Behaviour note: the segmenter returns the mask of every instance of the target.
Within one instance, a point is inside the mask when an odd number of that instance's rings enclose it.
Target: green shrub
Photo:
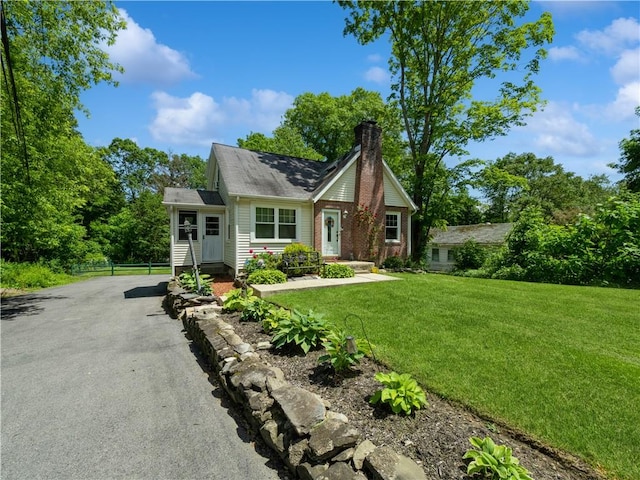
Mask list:
[[[398,414],[403,411],[406,415],[411,414],[414,409],[419,409],[428,404],[426,396],[423,390],[409,374],[399,374],[395,372],[386,373],[380,372],[375,375],[375,379],[383,384],[384,388],[373,395],[369,401],[373,405],[381,402],[389,404],[393,413]]]
[[[275,348],[280,349],[286,346],[291,347],[297,346],[306,354],[310,349],[318,347],[326,336],[329,330],[329,326],[321,314],[317,314],[310,309],[306,315],[299,311],[294,310],[288,319],[282,319],[274,330],[275,334],[271,340]]]
[[[72,277],[63,273],[56,273],[44,264],[16,263],[0,261],[0,285],[4,288],[26,289],[43,288],[69,283]]]
[[[226,298],[223,305],[223,309],[228,312],[241,311],[249,304],[259,297],[253,295],[253,289],[247,288],[246,290],[242,289],[236,289],[232,290],[227,293]]]
[[[402,269],[405,265],[405,261],[402,257],[396,256],[392,256],[386,258],[383,263],[383,268],[391,270],[397,270]]]
[[[266,333],[271,333],[278,328],[281,322],[285,320],[289,320],[291,314],[289,310],[280,307],[271,309],[267,315],[262,321],[262,325],[263,329]]]
[[[487,255],[486,249],[473,239],[466,240],[462,246],[454,250],[455,268],[459,270],[479,269],[485,262]]]
[[[179,281],[182,287],[188,290],[192,291],[201,295],[210,295],[212,291],[211,283],[213,282],[209,274],[199,274],[200,279],[201,287],[199,291],[197,289],[197,282],[196,277],[194,272],[185,271],[179,275]]]
[[[467,470],[467,475],[474,475],[479,474],[481,478],[495,480],[533,480],[528,471],[519,464],[519,460],[513,456],[511,448],[504,446],[496,446],[492,439],[488,437],[481,439],[477,437],[471,437],[470,442],[476,449],[469,450],[464,454],[463,459],[474,459],[469,464]]]
[[[320,276],[323,278],[347,278],[354,277],[355,273],[351,267],[347,265],[336,263],[331,263],[326,265],[321,269]]]
[[[337,373],[346,370],[358,364],[363,357],[370,354],[371,350],[367,341],[363,339],[356,339],[345,332],[340,330],[333,330],[328,333],[323,345],[326,350],[326,354],[322,355],[317,359],[319,363],[329,362]]]
[[[257,270],[250,274],[247,279],[247,283],[252,284],[273,284],[286,283],[288,277],[284,273],[279,270],[271,269],[264,269],[260,270]]]
[[[269,315],[271,310],[276,308],[275,306],[269,302],[268,302],[257,297],[252,297],[255,298],[251,301],[246,303],[242,312],[240,320],[243,321],[262,322]]]

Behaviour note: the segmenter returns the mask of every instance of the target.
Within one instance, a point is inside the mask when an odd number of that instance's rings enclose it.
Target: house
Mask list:
[[[192,266],[185,225],[187,219],[191,228],[196,260],[203,271],[227,271],[233,275],[242,270],[252,251],[268,250],[279,254],[289,243],[298,242],[311,246],[327,260],[373,260],[379,263],[391,255],[408,256],[411,252],[410,217],[417,208],[381,156],[382,130],[374,121],[360,123],[355,129],[355,146],[341,158],[331,162],[322,162],[245,149],[214,143],[207,163],[207,191],[166,188],[163,202],[169,211],[171,234],[171,264],[174,275]]]
[[[445,229],[434,229],[434,234],[428,246],[428,266],[429,270],[438,271],[452,271],[455,265],[455,249],[461,247],[467,240],[473,240],[482,246],[487,248],[498,247],[504,244],[507,236],[513,227],[512,223],[487,223],[483,224],[450,226]]]

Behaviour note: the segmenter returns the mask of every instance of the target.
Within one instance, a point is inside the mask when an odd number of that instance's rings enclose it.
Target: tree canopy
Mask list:
[[[523,124],[526,116],[537,109],[542,102],[540,89],[532,80],[546,54],[543,46],[552,40],[554,29],[550,14],[545,13],[535,22],[516,23],[528,11],[528,1],[494,2],[437,1],[429,2],[388,2],[338,1],[349,12],[344,33],[352,35],[363,45],[387,35],[392,46],[389,65],[393,80],[390,101],[400,109],[410,154],[406,167],[411,173],[411,192],[418,209],[414,217],[413,242],[415,259],[423,259],[431,225],[439,219],[430,216],[429,208],[439,189],[448,184],[449,169],[445,165],[445,157],[465,155],[465,146],[471,141],[479,141],[506,134],[511,126]],[[501,83],[496,82],[496,99],[483,99],[472,95],[474,86],[481,80],[494,80],[500,73]]]
[[[1,1],[2,44],[2,84],[0,101],[2,190],[2,257],[18,261],[56,258],[63,262],[85,254],[89,246],[83,242],[86,232],[80,217],[83,206],[113,178],[113,174],[91,147],[87,146],[77,131],[74,110],[82,108],[79,98],[82,91],[101,81],[112,82],[111,72],[119,68],[110,62],[101,45],[114,41],[116,33],[123,25],[114,6],[107,2],[7,2]]]
[[[389,107],[378,93],[356,88],[351,94],[335,97],[326,92],[315,94],[309,92],[301,94],[294,101],[293,107],[286,111],[282,124],[274,130],[273,137],[267,137],[261,134],[252,133],[245,139],[238,139],[238,146],[246,148],[312,159],[332,161],[337,159],[353,148],[354,138],[353,130],[362,120],[376,120],[383,129],[383,158],[392,165],[400,163],[404,146],[401,136],[401,125],[397,110]]]
[[[616,169],[624,175],[623,183],[631,192],[640,192],[640,128],[631,130],[629,138],[623,139],[619,144],[621,155],[618,163],[613,163],[609,166]],[[636,116],[640,117],[640,106],[635,109]]]

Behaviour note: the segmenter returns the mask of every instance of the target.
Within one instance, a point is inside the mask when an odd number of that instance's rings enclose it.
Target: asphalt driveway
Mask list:
[[[165,315],[161,305],[166,276],[103,277],[2,301],[1,321],[1,479],[163,479],[268,480],[280,478],[267,458],[260,456],[240,423],[236,423],[224,406],[225,400],[198,364],[182,331],[182,323]]]

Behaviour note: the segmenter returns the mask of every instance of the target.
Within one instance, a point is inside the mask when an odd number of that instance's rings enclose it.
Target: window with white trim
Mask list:
[[[391,213],[386,213],[385,218],[385,241],[400,241],[401,225],[401,214],[398,212],[393,212]]]
[[[188,240],[187,232],[185,230],[185,220],[188,220],[191,226],[192,238],[196,242],[198,239],[198,231],[197,220],[198,216],[196,211],[192,211],[180,210],[178,213],[178,240]]]
[[[437,248],[432,248],[431,255],[431,261],[434,262],[439,262],[440,260],[440,250]]]
[[[295,209],[268,207],[255,207],[255,218],[255,239],[288,240],[297,239],[298,213]]]
[[[448,249],[447,252],[447,261],[450,262],[454,262],[455,260],[455,250],[453,249]]]

